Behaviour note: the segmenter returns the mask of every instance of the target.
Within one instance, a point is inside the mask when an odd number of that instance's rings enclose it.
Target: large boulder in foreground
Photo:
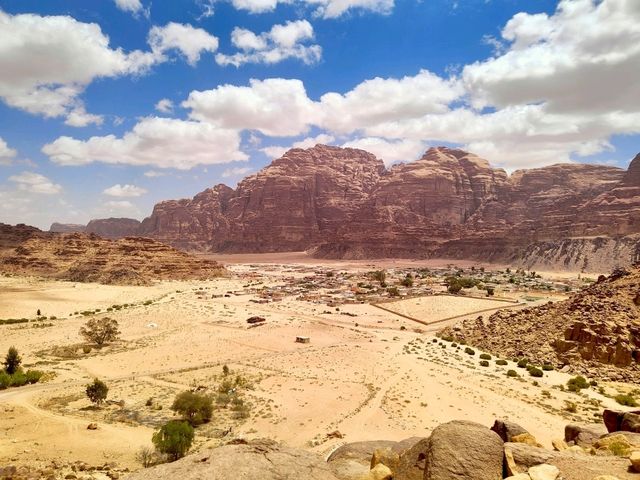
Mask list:
[[[470,421],[453,421],[439,426],[434,429],[428,443],[424,476],[424,480],[501,480],[503,472],[503,442],[499,435],[485,426]]]
[[[331,471],[329,465],[319,456],[303,450],[288,448],[270,440],[255,440],[241,444],[232,444],[190,455],[178,461],[145,469],[128,476],[126,480],[154,480],[158,479],[207,480],[255,479],[266,480],[338,480]]]
[[[629,432],[640,433],[640,410],[630,411],[626,412],[617,410],[605,409],[603,412],[603,420],[608,432],[627,431]]]

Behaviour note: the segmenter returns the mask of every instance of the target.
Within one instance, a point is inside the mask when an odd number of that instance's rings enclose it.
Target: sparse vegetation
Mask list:
[[[5,370],[7,374],[12,375],[18,371],[22,362],[22,359],[18,352],[16,348],[12,346],[9,349],[7,354],[5,358],[4,364]]]
[[[85,391],[87,396],[92,403],[99,407],[106,399],[108,394],[109,389],[107,385],[99,379],[95,378],[93,382],[87,386]]]
[[[213,413],[213,400],[211,396],[190,391],[186,391],[177,395],[171,407],[172,410],[182,415],[193,427],[210,421]]]
[[[118,339],[120,335],[120,332],[118,328],[118,322],[114,319],[107,317],[100,318],[94,317],[88,321],[85,325],[80,328],[80,335],[84,337],[86,340],[95,344],[99,347],[112,342]]]
[[[170,461],[174,461],[184,457],[191,447],[194,437],[194,428],[187,422],[174,420],[167,423],[153,434],[152,441],[158,451],[163,454],[167,455]]]
[[[617,403],[621,405],[632,407],[634,407],[638,406],[638,402],[637,401],[632,395],[628,394],[619,394],[614,397],[614,398]]]
[[[519,376],[517,372],[515,370],[511,369],[507,371],[506,375],[509,377],[517,377]]]
[[[580,392],[581,389],[585,389],[589,387],[589,384],[583,376],[577,375],[579,376],[574,377],[567,381],[567,389],[572,392]]]

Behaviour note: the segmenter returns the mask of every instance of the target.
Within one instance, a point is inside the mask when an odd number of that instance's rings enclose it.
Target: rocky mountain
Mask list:
[[[145,285],[156,279],[206,279],[221,276],[225,269],[213,261],[200,259],[149,238],[127,237],[117,240],[108,240],[93,234],[74,233],[70,234],[60,234],[41,231],[32,227],[21,225],[14,227],[0,223],[0,273],[7,274],[29,275],[81,282],[96,282],[109,284]]]
[[[637,382],[640,377],[640,266],[636,265],[628,269],[619,269],[608,277],[600,276],[594,284],[572,295],[568,300],[515,311],[500,311],[487,318],[479,317],[475,320],[468,320],[457,326],[447,329],[442,333],[465,341],[470,344],[506,357],[527,358],[537,364],[547,363],[560,367],[566,365],[576,371],[605,378],[633,381]]]
[[[561,164],[506,174],[504,170],[491,167],[488,161],[465,151],[443,147],[430,148],[420,160],[395,166],[387,170],[375,156],[362,150],[319,145],[308,149],[293,149],[257,173],[242,180],[235,190],[223,185],[210,188],[190,199],[164,201],[156,205],[151,215],[138,226],[135,220],[109,219],[89,224],[87,231],[114,238],[133,234],[151,237],[183,249],[223,252],[265,252],[309,250],[319,257],[347,258],[402,257],[449,257],[511,263],[532,268],[565,268],[606,271],[617,265],[628,265],[640,258],[640,154],[632,161],[627,171],[616,167],[581,164]]]
[[[101,219],[91,220],[87,225],[84,231],[90,234],[95,234],[105,238],[115,239],[124,237],[137,235],[140,227],[140,221],[134,219],[124,218],[108,218],[106,219]]]
[[[83,232],[86,230],[86,226],[81,224],[68,224],[53,222],[48,231],[54,233],[72,233]]]

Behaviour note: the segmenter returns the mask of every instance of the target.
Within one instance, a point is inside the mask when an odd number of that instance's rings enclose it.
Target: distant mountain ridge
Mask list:
[[[409,258],[464,258],[588,270],[610,270],[613,266],[630,264],[640,258],[640,155],[636,156],[627,170],[609,166],[582,164],[559,164],[507,174],[504,170],[491,167],[488,161],[466,151],[444,147],[431,148],[418,161],[396,165],[389,169],[373,155],[362,150],[319,145],[308,149],[292,149],[257,173],[242,180],[235,190],[221,184],[201,192],[191,199],[171,200],[158,203],[151,214],[136,227],[134,221],[128,224],[127,234],[144,235],[187,250],[239,253],[246,252],[310,251],[318,257],[348,258],[404,257]]]

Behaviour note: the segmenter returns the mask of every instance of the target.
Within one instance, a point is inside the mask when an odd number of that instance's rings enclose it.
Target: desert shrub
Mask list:
[[[147,300],[143,302],[143,305],[147,306],[152,304],[152,300]]]
[[[18,352],[16,348],[12,346],[9,349],[4,361],[4,365],[6,373],[10,375],[14,374],[19,368],[22,362],[22,359]]]
[[[11,386],[14,387],[20,387],[25,385],[28,383],[27,380],[26,374],[20,369],[19,370],[15,372],[10,376],[11,378]]]
[[[567,387],[569,391],[576,392],[580,392],[581,389],[585,389],[589,387],[589,384],[583,376],[577,375],[579,376],[574,377],[567,381]]]
[[[98,406],[100,406],[103,401],[107,399],[108,390],[109,390],[107,385],[99,379],[95,378],[91,384],[87,385],[85,390],[86,394],[90,401]]]
[[[394,286],[392,287],[387,288],[387,293],[391,296],[393,297],[401,295],[397,287]]]
[[[543,371],[540,369],[536,367],[533,367],[528,370],[529,371],[529,375],[533,377],[537,377],[538,378],[543,376]]]
[[[235,397],[232,401],[232,409],[236,418],[243,419],[250,417],[250,410],[248,406],[244,402],[241,398]]]
[[[154,401],[153,397],[149,397],[145,403],[145,406],[149,407],[153,406],[153,401]]]
[[[550,364],[543,364],[542,369],[544,371],[550,371],[554,370],[554,366]]]
[[[454,282],[449,284],[447,289],[449,293],[453,294],[457,294],[461,291],[462,287],[462,285],[461,284],[457,282]]]
[[[120,334],[117,321],[108,317],[102,318],[93,318],[87,321],[85,325],[80,328],[80,334],[88,341],[94,343],[99,346],[112,342],[118,339]]]
[[[412,275],[410,273],[406,273],[408,274],[401,280],[401,285],[405,287],[412,287],[414,282]]]
[[[0,390],[8,389],[11,385],[11,376],[4,371],[0,371]]]
[[[454,342],[450,345],[454,348],[458,346],[459,345],[455,342]]]
[[[229,367],[225,364],[226,365],[223,365],[222,371],[224,376],[228,376],[230,372],[230,371]]]
[[[211,396],[197,393],[189,391],[185,391],[177,395],[171,407],[172,410],[180,414],[193,426],[199,425],[204,423],[208,423],[211,419],[213,411],[213,401]]]
[[[38,383],[44,374],[44,372],[36,370],[27,370],[26,375],[25,373],[26,381],[29,384],[33,384]]]
[[[433,343],[437,343],[439,341],[437,340],[439,339],[436,338],[432,339],[432,341]]]
[[[620,457],[628,457],[630,453],[630,449],[628,443],[624,441],[614,441],[608,445],[609,451],[614,455]]]
[[[440,338],[443,340],[448,342],[452,342],[453,341],[453,337],[448,335],[444,335]]]
[[[225,393],[218,393],[215,400],[218,405],[224,406],[226,407],[231,401],[231,397],[229,394]]]
[[[225,378],[221,383],[218,388],[218,392],[221,393],[227,393],[227,394],[233,390],[234,386],[234,385],[231,379]]]
[[[487,296],[494,296],[495,290],[495,288],[491,286],[486,286],[485,288],[487,292]]]
[[[155,465],[159,464],[163,462],[162,456],[151,447],[142,447],[135,455],[136,460],[144,467],[142,468],[148,468]]]
[[[495,363],[498,365],[502,365],[503,366],[508,364],[508,362],[506,360],[502,359],[497,359]]]
[[[386,286],[386,271],[384,270],[379,270],[377,271],[371,272],[370,276],[375,280],[379,282],[383,287]]]
[[[158,451],[168,456],[171,461],[174,461],[184,457],[192,445],[194,437],[194,429],[188,422],[180,421],[169,421],[153,434],[152,441]]]
[[[464,351],[465,351],[466,354],[471,355],[475,355],[475,351],[471,348],[470,347],[466,347]]]
[[[521,368],[526,368],[528,364],[528,360],[526,359],[520,359],[517,364],[518,367]]]
[[[631,395],[627,394],[619,394],[614,397],[614,398],[618,404],[631,407],[635,407],[639,405],[638,404],[637,400]]]
[[[486,353],[481,353],[483,354],[480,354],[479,358],[483,360],[491,360],[492,356],[491,355]]]
[[[509,377],[517,377],[519,376],[517,372],[516,371],[511,369],[512,370],[508,370],[506,374]]]
[[[572,413],[577,413],[577,403],[565,400],[565,408],[564,406],[565,411]]]
[[[487,367],[489,366],[489,362],[486,360],[482,360],[479,362],[480,366]]]

